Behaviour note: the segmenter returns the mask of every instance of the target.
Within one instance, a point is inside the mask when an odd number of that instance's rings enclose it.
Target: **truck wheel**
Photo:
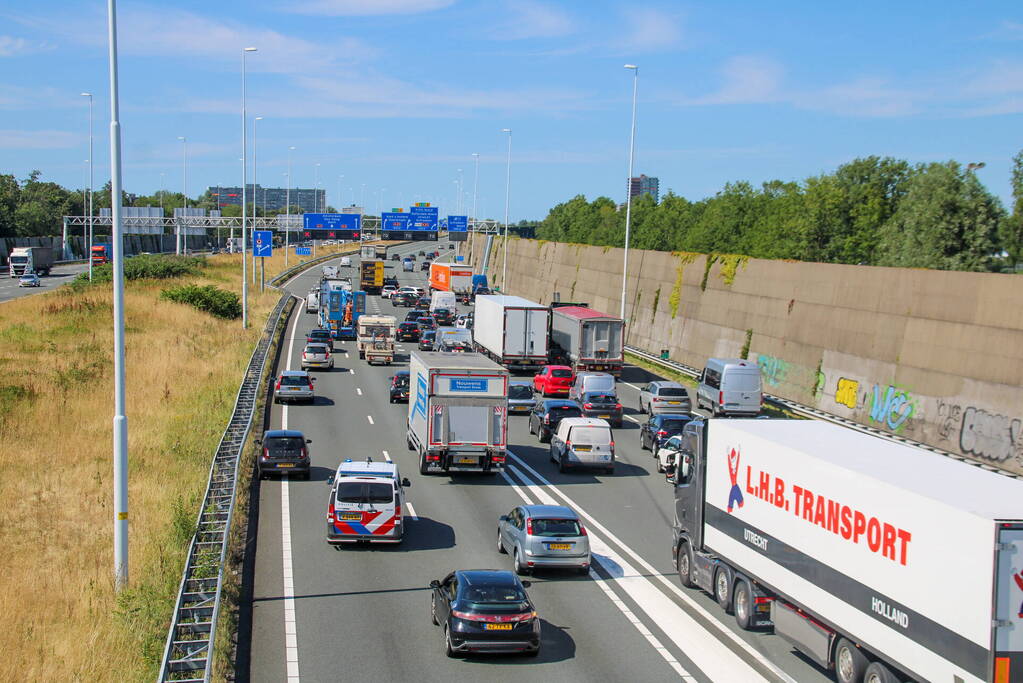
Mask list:
[[[864,676],[864,683],[898,683],[899,680],[886,665],[879,661],[873,661],[866,668]]]
[[[677,571],[681,585],[687,588],[692,588],[695,584],[692,578],[692,557],[689,544],[684,542],[679,547],[677,559]]]
[[[744,630],[751,630],[752,618],[753,600],[749,584],[745,581],[740,580],[735,587],[733,600],[734,604],[734,613],[736,621],[739,627]]]
[[[861,683],[869,662],[862,651],[845,638],[840,638],[836,646],[834,659],[836,680],[840,683]]]
[[[719,567],[716,572],[714,583],[714,595],[717,602],[727,613],[731,611],[731,589],[728,570]]]

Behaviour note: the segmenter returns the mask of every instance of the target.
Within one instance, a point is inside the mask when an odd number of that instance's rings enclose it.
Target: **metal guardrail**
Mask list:
[[[823,420],[854,430],[891,441],[916,447],[978,467],[1001,475],[1023,480],[1022,476],[995,467],[988,464],[917,441],[856,422],[785,398],[764,393],[764,400],[804,417]],[[700,374],[699,369],[674,361],[664,359],[636,347],[625,345],[626,351],[647,361],[697,379]]]
[[[198,518],[196,530],[191,542],[166,643],[158,680],[162,682],[187,681],[194,683],[209,681],[213,662],[213,645],[220,605],[223,572],[234,508],[239,459],[250,430],[267,353],[289,296],[283,294],[270,315],[262,336],[251,356],[237,395],[233,413],[221,439],[211,466],[207,489]]]

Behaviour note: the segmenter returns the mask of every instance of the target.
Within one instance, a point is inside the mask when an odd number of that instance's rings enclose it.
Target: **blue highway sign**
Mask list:
[[[253,244],[254,256],[259,257],[268,257],[272,256],[272,232],[268,230],[255,230],[253,233]]]
[[[303,238],[334,239],[359,240],[361,231],[361,214],[305,213],[303,217]]]
[[[307,247],[296,247],[295,250],[296,255],[311,255],[311,248]]]
[[[438,207],[414,207],[410,207],[410,214],[411,220],[408,229],[414,231],[437,231],[439,219],[438,212]]]
[[[411,216],[407,213],[387,212],[383,212],[381,216],[382,221],[381,230],[386,231],[405,231],[409,229],[409,224]]]
[[[447,221],[447,228],[449,232],[467,232],[468,223],[467,216],[448,216]]]

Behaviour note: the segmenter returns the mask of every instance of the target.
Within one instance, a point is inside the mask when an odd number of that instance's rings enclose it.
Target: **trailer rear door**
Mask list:
[[[504,312],[505,320],[505,331],[503,356],[522,356],[527,354],[527,334],[528,314],[527,310],[506,308]]]
[[[995,652],[994,670],[992,680],[996,683],[1006,683],[1023,680],[1023,524],[1003,524],[999,531],[996,571],[994,636]]]
[[[547,309],[531,309],[523,312],[526,317],[526,341],[524,355],[546,357],[547,355],[548,313]]]
[[[621,324],[619,320],[605,319],[585,321],[582,326],[580,357],[584,359],[603,360],[618,360],[621,356]]]

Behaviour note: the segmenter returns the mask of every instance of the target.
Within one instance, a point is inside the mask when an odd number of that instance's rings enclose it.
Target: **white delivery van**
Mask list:
[[[754,416],[759,414],[762,406],[762,390],[760,370],[756,362],[740,359],[729,359],[709,358],[700,376],[697,391],[697,408],[706,406],[714,416]]]
[[[330,265],[324,265],[321,270],[323,279],[331,279],[339,277],[338,266]]]
[[[598,392],[605,393],[617,396],[614,376],[608,373],[583,372],[576,375],[574,382],[569,391],[568,400],[581,401],[584,394],[591,392]]]
[[[306,301],[306,313],[317,313],[319,309],[319,291],[311,291],[307,294]]]
[[[351,258],[348,256],[344,256],[340,258],[339,267],[351,267]]]
[[[556,432],[552,435],[550,443],[550,459],[558,465],[560,473],[572,468],[584,467],[604,469],[609,475],[615,471],[615,446],[610,425],[603,419],[579,417],[568,417],[560,421]]]
[[[456,294],[450,291],[434,291],[431,295],[430,313],[438,309],[448,309],[452,311],[456,310],[457,305]]]

